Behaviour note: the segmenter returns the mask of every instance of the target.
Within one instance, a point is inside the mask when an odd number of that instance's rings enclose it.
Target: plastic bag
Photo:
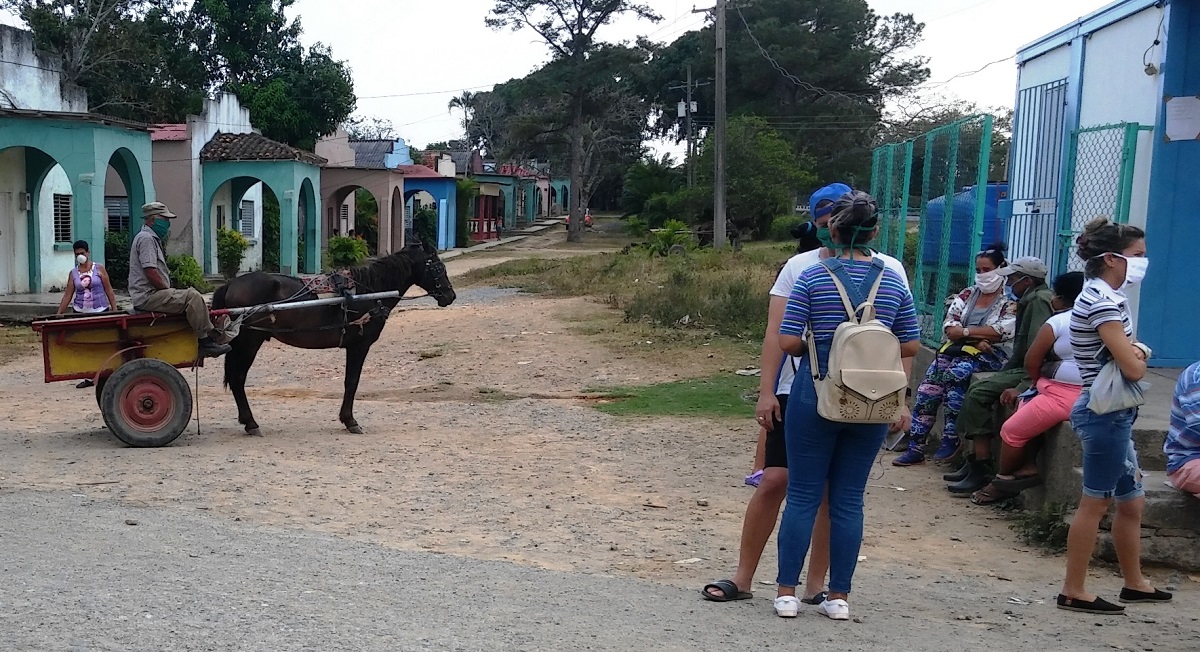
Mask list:
[[[1145,401],[1144,395],[1151,385],[1147,381],[1131,382],[1125,378],[1115,360],[1110,360],[1102,368],[1089,390],[1090,396],[1087,407],[1098,415],[1141,406]]]

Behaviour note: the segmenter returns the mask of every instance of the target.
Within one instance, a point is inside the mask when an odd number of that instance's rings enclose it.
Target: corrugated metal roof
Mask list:
[[[386,169],[386,156],[393,153],[394,141],[386,140],[366,140],[362,141],[349,141],[349,145],[355,151],[355,166],[374,169]]]

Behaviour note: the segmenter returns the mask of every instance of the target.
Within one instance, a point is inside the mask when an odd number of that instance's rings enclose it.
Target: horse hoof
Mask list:
[[[352,426],[347,426],[348,431],[352,434],[364,434],[363,429],[358,425],[354,425]]]
[[[261,428],[256,427],[254,428],[247,428],[246,433],[249,436],[253,436],[258,437],[262,436]]]

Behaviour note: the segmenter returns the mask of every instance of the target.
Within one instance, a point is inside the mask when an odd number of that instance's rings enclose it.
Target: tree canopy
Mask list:
[[[352,113],[356,102],[350,70],[320,43],[306,50],[298,41],[302,30],[299,20],[288,20],[284,13],[296,0],[195,0],[190,7],[175,0],[0,0],[0,6],[18,15],[32,30],[38,47],[61,56],[65,80],[86,90],[91,110],[142,122],[179,122],[202,108],[203,99],[218,89],[233,92],[250,109],[256,126],[268,137],[311,150],[319,136],[331,132]]]

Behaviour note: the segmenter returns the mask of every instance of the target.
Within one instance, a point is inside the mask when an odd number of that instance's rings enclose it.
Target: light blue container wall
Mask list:
[[[1188,365],[1200,359],[1200,340],[1196,336],[1196,324],[1200,322],[1200,302],[1192,300],[1194,279],[1200,277],[1200,257],[1195,243],[1200,221],[1197,211],[1200,199],[1200,140],[1164,142],[1165,105],[1160,108],[1154,141],[1147,224],[1147,244],[1151,265],[1141,291],[1137,325],[1139,338],[1154,349],[1153,366],[1175,367]],[[1169,6],[1166,58],[1163,70],[1163,94],[1171,97],[1200,96],[1200,6],[1195,2],[1174,1]]]
[[[437,246],[439,250],[447,250],[455,247],[457,218],[457,188],[455,179],[449,178],[405,178],[405,193],[406,207],[414,194],[423,191],[432,196],[438,212],[437,235]]]

